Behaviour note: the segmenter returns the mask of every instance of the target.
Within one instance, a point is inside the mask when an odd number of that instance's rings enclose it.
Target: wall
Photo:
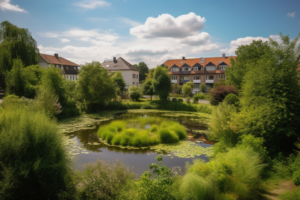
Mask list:
[[[48,63],[39,55],[39,65],[44,68],[46,69],[48,67]]]

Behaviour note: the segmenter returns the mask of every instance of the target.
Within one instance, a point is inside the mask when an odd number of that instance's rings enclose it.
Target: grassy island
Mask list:
[[[186,128],[182,125],[176,122],[169,120],[162,120],[161,118],[147,117],[142,118],[138,118],[120,121],[115,121],[109,124],[104,126],[99,129],[98,136],[109,144],[116,145],[129,146],[140,147],[144,147],[161,143],[174,143],[187,137]]]

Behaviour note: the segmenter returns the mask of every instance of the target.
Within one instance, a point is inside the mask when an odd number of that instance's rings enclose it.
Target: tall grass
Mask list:
[[[5,104],[0,113],[0,199],[58,199],[58,195],[66,189],[65,179],[70,171],[68,166],[69,162],[66,151],[63,146],[62,135],[58,133],[56,122],[49,119],[44,113],[32,110],[22,104],[12,103],[14,104]]]
[[[104,126],[99,129],[98,136],[103,139],[109,144],[116,145],[141,147],[153,145],[160,143],[173,143],[186,138],[187,136],[185,127],[176,122],[168,120],[163,121],[159,118],[149,117],[143,118],[137,118],[129,120],[123,121],[115,121],[109,124]]]

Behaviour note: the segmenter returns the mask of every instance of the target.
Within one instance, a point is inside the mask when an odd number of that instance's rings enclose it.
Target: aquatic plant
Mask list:
[[[187,137],[186,128],[178,123],[170,120],[161,121],[161,118],[147,117],[143,118],[137,118],[124,121],[115,121],[109,124],[104,126],[99,129],[98,135],[101,139],[106,141],[109,145],[117,145],[128,146],[143,147],[153,145],[160,143],[173,143],[178,141]]]

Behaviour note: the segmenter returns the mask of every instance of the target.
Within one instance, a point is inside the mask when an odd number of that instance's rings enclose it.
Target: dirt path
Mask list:
[[[266,199],[271,200],[280,200],[278,196],[284,192],[289,191],[291,191],[297,188],[297,186],[291,181],[284,181],[280,183],[279,182],[278,188],[275,189],[270,191],[267,193],[263,195]]]

